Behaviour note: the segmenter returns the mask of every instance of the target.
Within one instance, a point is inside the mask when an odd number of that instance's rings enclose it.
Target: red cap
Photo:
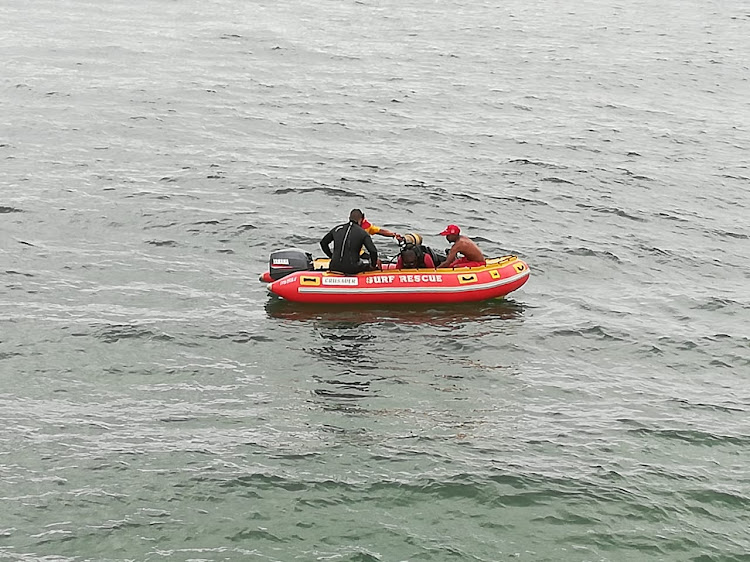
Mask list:
[[[440,233],[441,236],[454,235],[456,235],[460,233],[460,229],[457,225],[453,224],[451,224],[447,226],[445,230]]]
[[[369,229],[367,228],[371,227],[371,223],[365,219],[363,219],[361,223],[361,227],[364,229]]]

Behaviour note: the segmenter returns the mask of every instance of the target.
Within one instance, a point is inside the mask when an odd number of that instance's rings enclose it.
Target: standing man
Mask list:
[[[349,274],[378,269],[378,253],[370,235],[361,226],[365,216],[360,209],[353,209],[349,216],[349,222],[336,226],[321,239],[320,244],[323,251],[331,260],[329,269]],[[370,264],[361,261],[360,255],[363,245],[369,254]],[[332,251],[330,247],[332,241],[334,246]]]
[[[460,228],[456,225],[452,224],[439,234],[446,237],[447,240],[453,244],[445,260],[438,265],[436,268],[481,266],[485,264],[485,258],[483,254],[476,244],[468,237],[460,234]],[[462,257],[458,258],[458,253],[462,253]]]

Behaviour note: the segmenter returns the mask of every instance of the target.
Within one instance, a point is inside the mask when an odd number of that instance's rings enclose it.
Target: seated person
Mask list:
[[[452,224],[439,234],[446,237],[447,240],[453,244],[448,253],[444,261],[438,264],[437,268],[460,267],[472,267],[485,265],[485,258],[483,254],[476,244],[468,237],[460,234],[460,228],[456,225]],[[457,257],[460,252],[462,257]]]
[[[334,227],[321,239],[320,244],[322,250],[331,259],[329,267],[330,271],[336,271],[348,274],[354,274],[364,271],[369,271],[381,268],[377,250],[370,236],[361,226],[364,216],[360,209],[352,209],[349,216],[349,221]],[[368,251],[370,263],[361,261],[360,254],[363,247]],[[333,243],[333,250],[329,247]]]
[[[418,252],[413,248],[406,248],[401,251],[398,259],[396,263],[396,269],[406,269],[435,268],[434,261],[429,253]]]

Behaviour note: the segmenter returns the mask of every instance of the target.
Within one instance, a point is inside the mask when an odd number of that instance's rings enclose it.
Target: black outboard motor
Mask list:
[[[269,263],[269,271],[271,279],[275,281],[295,272],[313,270],[313,259],[311,254],[297,248],[287,248],[289,249],[278,250],[271,253]]]

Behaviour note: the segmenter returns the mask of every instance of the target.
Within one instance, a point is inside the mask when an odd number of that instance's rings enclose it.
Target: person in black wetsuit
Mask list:
[[[370,235],[360,226],[365,217],[361,210],[353,209],[349,216],[349,222],[336,226],[321,239],[320,244],[323,251],[331,260],[329,270],[350,274],[379,269],[378,254]],[[370,263],[361,261],[360,254],[363,245],[369,254]],[[333,241],[333,252],[329,247]]]

